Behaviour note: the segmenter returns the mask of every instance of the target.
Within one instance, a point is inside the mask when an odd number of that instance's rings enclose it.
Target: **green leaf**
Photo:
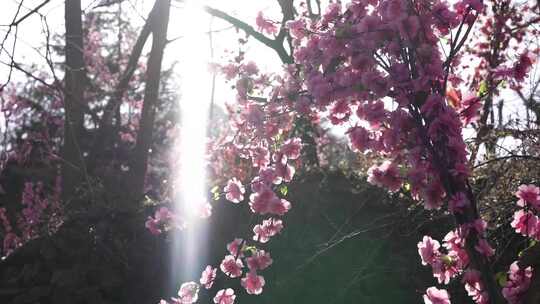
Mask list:
[[[506,286],[507,280],[507,274],[504,272],[497,272],[495,276],[496,280],[501,287],[502,287]]]
[[[286,196],[288,192],[288,187],[286,185],[282,185],[279,190],[280,190],[280,193],[284,196]]]
[[[211,192],[213,196],[213,200],[219,200],[220,195],[219,191],[220,191],[219,185],[218,187],[217,185],[213,187],[210,191]]]
[[[476,94],[480,97],[481,97],[487,94],[488,88],[486,81],[482,81],[479,86],[478,93]]]
[[[254,254],[257,250],[258,249],[254,246],[248,246],[244,245],[242,249],[242,250],[244,253],[249,252],[252,254]]]
[[[441,257],[441,261],[442,260],[444,264],[449,266],[453,264],[453,259],[449,255],[445,255]]]

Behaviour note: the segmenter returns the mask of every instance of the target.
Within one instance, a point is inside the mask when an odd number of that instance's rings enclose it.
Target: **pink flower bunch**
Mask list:
[[[218,291],[216,295],[213,299],[214,303],[219,304],[233,304],[235,300],[236,296],[233,289],[229,288],[225,289],[223,289]]]
[[[393,192],[399,190],[401,186],[402,182],[397,165],[389,161],[385,161],[382,165],[378,166],[372,166],[368,171],[368,182],[388,189]]]
[[[259,11],[256,20],[256,24],[258,28],[259,31],[268,33],[269,34],[274,35],[277,33],[278,29],[274,22],[268,19],[263,15],[262,11]]]
[[[502,291],[503,296],[507,300],[509,304],[517,304],[522,303],[523,296],[528,289],[531,281],[533,269],[530,266],[524,269],[520,268],[517,262],[515,262],[510,265],[507,281]]]
[[[443,245],[447,252],[446,254],[440,251],[441,247],[438,241],[428,236],[424,236],[423,240],[417,244],[419,254],[423,265],[431,265],[434,277],[441,283],[448,284],[450,280],[462,272],[468,264],[469,260],[467,253],[464,248],[465,239],[456,232],[451,230],[445,237]]]
[[[145,227],[154,235],[158,235],[170,229],[178,229],[183,230],[186,226],[184,220],[178,215],[169,210],[167,207],[160,207],[155,213],[154,217],[148,217],[145,223]]]
[[[242,201],[243,201],[244,197],[245,189],[241,183],[237,178],[231,178],[227,183],[223,190],[226,194],[226,199],[234,203],[238,203]]]
[[[483,285],[480,272],[476,270],[470,269],[464,273],[462,280],[462,284],[463,283],[468,295],[472,298],[475,303],[480,304],[489,304],[489,296]]]
[[[16,235],[10,222],[7,216],[7,210],[3,206],[0,210],[0,220],[2,225],[4,236],[2,247],[2,256],[6,256],[13,252],[17,248],[22,245],[21,239]]]
[[[447,291],[443,289],[438,289],[435,287],[430,287],[426,290],[426,294],[423,296],[424,302],[426,304],[451,304],[450,299],[450,297]]]
[[[531,237],[540,240],[540,218],[535,213],[540,212],[540,188],[534,185],[520,185],[516,194],[519,199],[516,204],[522,209],[515,211],[511,225],[515,230],[518,233],[524,236]]]
[[[283,225],[281,220],[273,218],[265,219],[261,224],[257,224],[253,229],[254,235],[252,239],[261,243],[267,243],[271,237],[277,234],[283,229]]]

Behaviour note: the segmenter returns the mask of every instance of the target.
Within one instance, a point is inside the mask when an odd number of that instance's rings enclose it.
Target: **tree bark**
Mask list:
[[[165,47],[167,43],[167,32],[169,20],[170,6],[170,0],[156,0],[156,8],[154,17],[151,22],[152,34],[152,47],[147,66],[145,93],[136,144],[130,168],[130,185],[136,200],[140,199],[144,192],[144,187],[148,164],[149,154],[152,143],[152,139],[155,117],[156,106],[158,102],[162,60]]]
[[[61,153],[63,159],[62,166],[62,198],[64,202],[71,200],[75,194],[76,188],[80,185],[85,170],[83,157],[78,144],[78,139],[82,134],[84,126],[84,116],[83,112],[85,71],[83,56],[83,42],[82,21],[81,0],[65,0],[65,27],[66,31],[65,60],[66,60],[65,71],[64,105],[65,111],[64,141]]]
[[[145,44],[149,37],[152,30],[151,27],[157,13],[157,1],[148,16],[146,22],[141,30],[129,57],[127,65],[124,71],[120,77],[119,82],[110,100],[105,107],[103,115],[101,118],[94,143],[94,146],[89,157],[89,170],[94,170],[98,159],[100,159],[103,152],[112,132],[114,131],[112,124],[112,117],[118,110],[122,102],[122,100],[129,86],[129,83],[135,72]]]

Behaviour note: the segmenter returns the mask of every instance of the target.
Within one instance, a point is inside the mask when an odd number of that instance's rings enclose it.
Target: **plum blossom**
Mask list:
[[[289,159],[296,159],[300,157],[300,155],[302,147],[302,143],[300,138],[290,138],[283,143],[280,149],[280,153],[281,153]]]
[[[397,166],[393,163],[389,161],[385,161],[384,163],[379,166],[372,166],[368,171],[368,182],[379,186],[388,188],[391,191],[397,191],[401,187],[402,181]]]
[[[234,203],[238,203],[244,199],[243,193],[244,194],[245,193],[245,189],[241,183],[238,179],[234,177],[228,181],[226,186],[224,187],[224,191],[226,194],[226,199]]]
[[[433,239],[428,236],[424,236],[422,241],[418,243],[417,248],[418,246],[418,251],[422,261],[422,265],[432,264],[441,254],[439,251],[440,245],[438,241]]]
[[[464,284],[465,289],[467,293],[472,299],[476,304],[488,304],[489,297],[487,292],[483,286],[481,279],[481,275],[479,271],[471,269],[464,273],[462,281]]]
[[[282,221],[278,219],[272,218],[263,221],[262,224],[257,224],[253,229],[254,234],[253,239],[259,242],[264,243],[268,242],[271,237],[277,234],[282,230],[283,226]]]
[[[233,241],[227,244],[227,249],[231,255],[238,257],[243,257],[242,247],[244,246],[245,242],[243,239],[239,238],[235,238]]]
[[[517,203],[518,206],[523,207],[530,205],[538,209],[540,209],[540,188],[534,185],[519,185],[517,193],[516,191],[516,195],[519,199]]]
[[[145,227],[154,235],[158,235],[171,228],[174,228],[182,230],[186,227],[185,221],[179,216],[171,211],[166,207],[161,207],[155,212],[154,217],[148,217],[145,223]]]
[[[426,294],[423,296],[424,302],[426,304],[451,304],[450,299],[450,297],[447,291],[443,289],[438,289],[435,287],[430,287],[426,290]]]
[[[513,220],[511,223],[511,227],[515,229],[516,233],[522,234],[524,236],[537,236],[539,231],[539,225],[540,219],[535,215],[531,211],[519,210],[514,213]]]
[[[235,300],[236,296],[233,289],[229,288],[225,289],[223,289],[218,291],[213,299],[214,303],[219,304],[233,304]]]
[[[191,304],[196,302],[198,298],[199,286],[197,283],[193,282],[188,282],[182,284],[178,293],[179,298],[177,302],[177,303],[182,304]]]
[[[237,259],[232,255],[227,255],[223,260],[220,266],[221,271],[224,273],[228,276],[232,278],[240,277],[242,274],[243,263],[242,263],[241,259]]]
[[[251,271],[247,273],[245,277],[241,279],[241,284],[246,290],[248,294],[252,294],[257,295],[262,293],[263,287],[265,283],[264,277],[257,275],[257,273],[253,270],[251,270]]]
[[[262,12],[263,11],[259,11],[256,18],[256,24],[258,28],[258,31],[265,32],[269,34],[274,35],[276,34],[278,30],[276,25],[275,25],[273,21],[270,20],[265,18]]]
[[[200,282],[206,289],[210,289],[212,287],[216,277],[217,273],[217,269],[212,267],[213,266],[208,265],[202,273],[201,275]]]
[[[510,265],[507,281],[505,285],[502,290],[502,294],[509,304],[517,304],[522,303],[522,299],[529,287],[531,280],[533,272],[532,267],[528,267],[524,269],[520,268],[517,262],[515,262]]]
[[[268,214],[283,215],[291,208],[291,203],[284,199],[281,199],[274,193],[270,187],[262,185],[258,191],[250,195],[250,200],[249,204],[251,209],[254,213],[264,214]]]
[[[256,250],[250,258],[249,256],[246,260],[249,269],[254,271],[259,270],[263,270],[271,265],[273,261],[269,253],[268,253],[263,250]]]

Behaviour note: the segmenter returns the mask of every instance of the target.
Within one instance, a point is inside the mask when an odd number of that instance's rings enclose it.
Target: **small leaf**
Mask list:
[[[286,185],[282,185],[279,190],[280,190],[280,193],[284,196],[286,196],[288,192],[288,187]]]
[[[502,287],[506,286],[507,280],[507,274],[504,272],[497,272],[495,276],[496,280],[501,287]]]
[[[487,94],[488,89],[486,81],[482,81],[479,86],[478,93],[476,94],[480,97],[481,97]]]
[[[242,250],[244,253],[251,252],[249,253],[254,254],[257,250],[258,249],[254,246],[248,246],[244,245],[242,249]]]

